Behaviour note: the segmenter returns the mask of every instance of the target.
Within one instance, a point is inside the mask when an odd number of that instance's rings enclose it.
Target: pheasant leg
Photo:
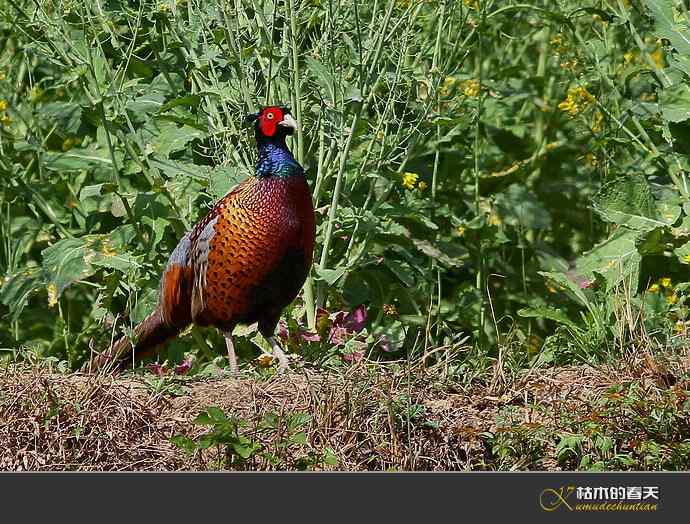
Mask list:
[[[224,333],[226,345],[230,371],[233,375],[238,373],[238,365],[231,333]]]
[[[284,373],[285,371],[289,369],[288,359],[286,355],[274,337],[272,336],[268,338],[268,340],[272,347],[273,357],[277,359],[279,363],[277,373],[280,374]]]

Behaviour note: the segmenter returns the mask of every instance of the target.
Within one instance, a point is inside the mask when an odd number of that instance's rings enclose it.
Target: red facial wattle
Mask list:
[[[272,108],[266,108],[259,117],[259,129],[264,136],[271,137],[276,133],[278,123],[283,120],[283,112],[278,108],[274,107]]]

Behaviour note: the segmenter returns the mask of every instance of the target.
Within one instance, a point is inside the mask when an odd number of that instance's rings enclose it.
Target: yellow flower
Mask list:
[[[594,21],[601,22],[605,27],[608,26],[608,21],[603,20],[601,16],[597,14],[594,14],[592,18],[593,18]]]
[[[396,316],[398,315],[398,311],[395,305],[393,304],[384,304],[382,308],[383,312],[386,316]]]
[[[426,188],[427,190],[428,185],[425,181],[420,181],[418,185],[418,189],[421,191],[424,191]]]
[[[500,218],[497,214],[493,213],[491,213],[488,219],[488,223],[491,225],[498,226],[502,224],[502,222]]]
[[[675,324],[674,331],[677,333],[681,333],[685,331],[685,322],[681,321],[683,320],[678,320]]]
[[[673,293],[669,293],[667,294],[666,295],[666,300],[669,305],[674,305],[678,301],[678,297],[674,294]]]
[[[470,98],[475,98],[479,95],[481,86],[478,80],[465,80],[461,85],[461,88],[464,95]]]
[[[273,360],[273,356],[266,354],[262,354],[256,359],[260,367],[266,368],[270,366]]]
[[[550,43],[552,46],[557,47],[563,45],[563,40],[562,35],[555,35],[557,36],[553,36],[550,40]]]
[[[570,88],[566,99],[558,105],[559,109],[568,113],[571,117],[575,117],[579,113],[583,111],[595,101],[595,97],[583,87],[579,86],[578,87]]]
[[[402,173],[402,183],[403,187],[412,190],[415,186],[420,175],[414,173],[408,172]]]
[[[591,153],[587,153],[586,158],[587,164],[591,166],[591,167],[595,167],[598,165],[598,161],[595,155]]]
[[[650,56],[655,65],[660,69],[663,69],[665,65],[664,58],[664,54],[662,49],[658,47],[658,49],[650,54]]]
[[[688,263],[689,265],[690,263],[690,254],[688,254],[683,257],[684,262]]]
[[[659,285],[655,283],[650,286],[647,291],[650,293],[655,293],[659,292],[660,288],[660,286]]]
[[[48,306],[52,308],[53,307],[58,303],[58,300],[57,289],[54,283],[49,283],[47,286],[48,302]]]
[[[385,133],[381,130],[377,132],[376,137],[377,140],[382,141],[385,137]]]
[[[4,126],[8,126],[11,124],[12,120],[8,115],[2,115],[4,116],[0,117],[0,124],[2,124]]]
[[[471,9],[478,10],[479,10],[480,6],[479,5],[479,0],[463,0],[463,4]]]
[[[556,35],[550,39],[550,43],[553,48],[556,55],[561,55],[566,53],[568,49],[566,44],[562,36],[563,35]]]
[[[110,242],[110,239],[107,239],[102,243],[101,248],[101,252],[104,256],[109,257],[117,255],[117,251],[114,250]]]
[[[456,229],[457,233],[461,236],[464,236],[466,232],[466,228],[463,226],[458,226]]]
[[[441,96],[448,96],[451,92],[452,89],[456,82],[457,82],[455,78],[450,76],[445,77],[440,89]]]
[[[596,112],[593,119],[592,126],[592,130],[594,133],[598,133],[602,131],[604,122],[604,118],[603,114],[599,111],[596,111]]]
[[[8,105],[7,101],[5,100],[0,100],[0,111],[4,111],[7,109]]]
[[[635,58],[635,53],[629,51],[625,53],[624,52],[623,59],[624,57],[624,62],[626,65],[632,63]]]
[[[661,277],[663,278],[659,279],[659,283],[662,287],[667,288],[672,288],[672,279],[669,277]]]
[[[43,94],[43,90],[38,86],[33,86],[30,91],[29,94],[29,98],[32,102],[36,102],[37,101],[41,98]]]
[[[577,58],[573,58],[573,59],[562,62],[558,65],[563,69],[569,71],[573,71],[577,68],[578,62]]]

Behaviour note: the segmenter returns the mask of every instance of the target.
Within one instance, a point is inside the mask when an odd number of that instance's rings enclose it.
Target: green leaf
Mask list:
[[[113,183],[103,183],[94,185],[84,186],[79,193],[79,197],[82,201],[89,198],[100,197],[104,195],[112,192],[117,189],[117,185]]]
[[[665,88],[659,91],[659,100],[662,111],[663,117],[667,120],[675,123],[682,122],[690,118],[690,86],[684,83]]]
[[[105,247],[106,235],[88,235],[78,238],[64,239],[42,251],[43,259],[43,268],[49,282],[53,283],[57,287],[58,296],[72,283],[87,278],[96,273],[92,261],[102,254]]]
[[[674,254],[678,257],[678,259],[681,263],[686,265],[690,264],[690,240],[674,250]]]
[[[166,103],[159,109],[159,112],[162,113],[179,106],[195,107],[199,105],[201,98],[197,95],[189,95],[183,97],[177,98]]]
[[[41,269],[36,267],[19,270],[15,273],[0,278],[1,285],[0,288],[0,303],[6,305],[10,310],[10,317],[13,322],[17,320],[28,303],[30,297],[41,290],[45,290],[46,282],[43,277]]]
[[[239,436],[237,441],[233,442],[231,446],[236,453],[242,458],[246,460],[254,453],[261,448],[261,444],[250,440],[245,437]]]
[[[321,269],[315,266],[315,272],[319,279],[327,283],[327,285],[332,286],[345,274],[346,270],[344,267],[335,269]]]
[[[325,465],[332,466],[337,466],[338,462],[338,459],[334,452],[332,448],[328,447],[324,451],[322,460]]]
[[[538,271],[539,274],[557,284],[570,293],[581,305],[586,306],[589,304],[589,300],[580,287],[569,279],[566,274],[554,272],[548,272]]]
[[[176,435],[170,438],[170,442],[179,448],[183,450],[188,454],[191,454],[195,452],[197,448],[197,445],[195,441],[183,435]]]
[[[548,306],[539,306],[535,307],[529,307],[518,310],[518,316],[525,318],[538,318],[550,320],[557,322],[557,323],[565,325],[574,330],[578,330],[578,326],[572,321],[568,317],[565,313],[558,309]]]
[[[639,278],[640,265],[642,258],[636,246],[640,236],[637,232],[620,228],[614,232],[610,238],[599,244],[590,251],[586,253],[577,260],[577,271],[593,279],[595,272],[603,276],[607,283],[607,289],[612,290],[625,279],[630,282],[632,288],[636,289]]]
[[[182,150],[192,141],[204,137],[206,133],[188,125],[183,125],[179,126],[175,123],[158,118],[156,122],[147,124],[142,134],[148,149],[160,158],[168,158],[171,154]]]
[[[113,254],[102,254],[92,261],[93,266],[111,269],[114,269],[121,272],[126,273],[133,269],[142,267],[141,261],[144,256],[134,256],[128,253],[119,254],[115,253]]]
[[[311,415],[304,412],[298,411],[290,416],[288,422],[288,431],[292,431],[303,426],[307,424],[311,421]]]
[[[551,218],[550,214],[543,204],[535,198],[535,194],[522,185],[518,184],[512,184],[506,192],[499,194],[496,198],[496,206],[500,216],[505,223],[514,226],[519,226],[526,229],[548,229],[551,225]]]
[[[155,113],[160,111],[166,98],[166,97],[163,93],[155,92],[147,93],[132,100],[126,104],[126,109],[138,115]]]
[[[238,167],[226,166],[214,168],[210,173],[209,186],[209,191],[214,200],[218,200],[224,196],[240,183],[246,179],[250,174],[243,169]]]
[[[412,242],[418,250],[429,257],[438,261],[445,266],[450,267],[460,267],[463,263],[458,256],[461,252],[454,253],[449,256],[449,254],[439,249],[439,243],[436,245],[432,244],[431,241],[423,239],[412,239]]]
[[[291,443],[299,445],[306,445],[307,443],[307,437],[306,433],[302,432],[300,432],[295,434],[291,435],[290,439],[289,439]]]
[[[74,148],[67,152],[45,152],[42,158],[45,168],[54,171],[63,171],[86,170],[98,167],[106,167],[110,169],[112,165],[112,160],[108,150],[101,148],[96,148],[84,149]],[[117,151],[115,156],[120,162],[123,156],[121,151]]]
[[[669,40],[672,46],[678,51],[681,56],[690,56],[690,27],[684,14],[677,11],[672,0],[644,0],[643,3],[648,10],[654,21],[654,29],[657,36]]]
[[[656,204],[646,179],[641,175],[634,175],[618,177],[604,183],[602,187],[593,198],[593,206],[595,211],[606,221],[641,231],[648,231],[660,226],[664,226],[671,222],[659,218]]]
[[[329,102],[334,103],[336,100],[336,89],[341,85],[341,81],[336,82],[333,76],[327,67],[313,57],[307,57],[305,60],[308,69],[313,77],[320,85],[325,97]]]
[[[81,124],[82,109],[78,104],[69,102],[52,102],[41,106],[40,111],[41,117],[53,124],[57,124],[59,129],[64,133],[70,135],[76,135]]]
[[[214,423],[218,423],[227,422],[228,420],[226,415],[220,408],[212,406],[212,407],[207,408],[206,413]]]

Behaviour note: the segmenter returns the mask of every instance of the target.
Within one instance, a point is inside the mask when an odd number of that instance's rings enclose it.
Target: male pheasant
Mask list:
[[[259,332],[271,343],[274,357],[279,361],[279,373],[288,367],[287,358],[273,336],[282,310],[295,299],[306,278],[312,263],[315,237],[315,219],[312,199],[303,169],[286,146],[286,137],[296,130],[297,124],[286,107],[270,106],[246,118],[254,123],[258,155],[255,175],[244,181],[222,198],[196,226],[182,238],[170,257],[161,279],[157,308],[134,328],[133,342],[122,336],[109,350],[92,358],[85,366],[85,370],[94,370],[114,361],[144,356],[153,352],[163,343],[176,336],[191,323],[201,326],[214,326],[224,333],[231,371],[238,371],[231,333],[235,325],[258,323]]]

